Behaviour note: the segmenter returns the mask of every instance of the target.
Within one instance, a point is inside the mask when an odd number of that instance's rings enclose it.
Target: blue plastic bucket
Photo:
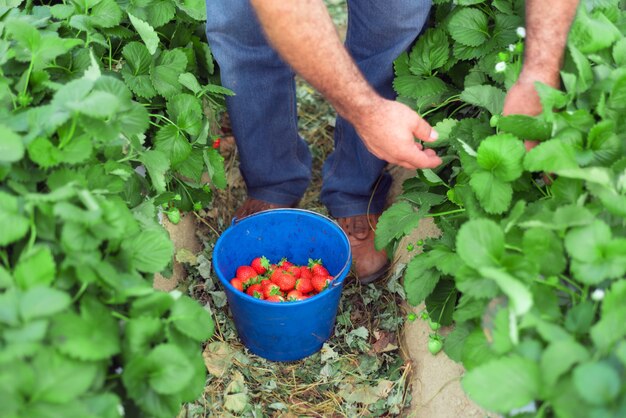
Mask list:
[[[338,225],[331,220],[317,213],[296,209],[275,209],[261,212],[234,222],[218,239],[213,252],[213,267],[224,288],[239,338],[250,351],[271,361],[292,361],[304,358],[318,351],[333,332],[339,302],[344,282],[351,266],[351,252],[348,238]],[[322,260],[329,273],[335,277],[328,289],[315,296],[302,301],[277,303],[257,299],[235,289],[230,283],[239,265],[248,265],[256,256],[265,256],[275,263],[285,256],[295,264],[306,264],[309,258]]]

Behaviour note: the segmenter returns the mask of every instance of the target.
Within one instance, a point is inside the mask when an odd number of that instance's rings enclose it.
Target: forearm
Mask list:
[[[541,81],[557,87],[559,83],[559,74],[562,63],[570,27],[575,16],[579,0],[560,0],[556,1],[536,0],[526,0],[526,21],[527,35],[523,70],[523,74],[530,74]]]
[[[352,122],[359,118],[361,113],[366,113],[372,106],[380,98],[366,81],[341,42],[330,17],[322,0],[300,0],[296,1],[274,0],[250,0],[269,40],[282,57],[304,78],[323,94],[341,115]]]

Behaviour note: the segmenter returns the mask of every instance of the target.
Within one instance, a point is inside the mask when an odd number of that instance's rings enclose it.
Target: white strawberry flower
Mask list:
[[[524,27],[518,27],[516,30],[517,36],[521,38],[525,38],[526,36],[526,31]]]
[[[507,65],[505,62],[501,61],[495,65],[495,71],[499,73],[505,72]]]
[[[605,294],[604,290],[600,289],[596,289],[592,292],[591,297],[591,299],[594,301],[600,301],[604,299]]]
[[[514,52],[516,47],[515,46],[514,44],[510,44],[508,45],[508,49],[510,52]]]

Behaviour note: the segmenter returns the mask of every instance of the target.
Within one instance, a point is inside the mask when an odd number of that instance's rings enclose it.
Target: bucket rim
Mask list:
[[[305,214],[328,221],[340,234],[348,249],[348,257],[344,265],[341,269],[335,276],[340,278],[331,282],[328,288],[314,296],[300,301],[290,301],[287,303],[279,303],[258,299],[240,291],[230,284],[228,280],[223,278],[213,263],[214,269],[219,280],[222,284],[234,293],[236,292],[247,298],[250,302],[264,306],[285,306],[286,308],[292,306],[300,306],[309,303],[342,286],[349,273],[352,263],[352,252],[348,236],[334,219],[324,215],[307,209],[293,208],[277,208],[260,211],[255,213],[241,218],[233,218],[229,227],[220,236],[216,242],[213,252],[217,252],[222,243],[222,237],[232,228],[255,217],[271,214],[290,213]]]

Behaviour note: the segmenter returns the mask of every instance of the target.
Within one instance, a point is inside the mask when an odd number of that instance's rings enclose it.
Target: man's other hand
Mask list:
[[[407,106],[395,101],[380,98],[373,102],[357,116],[353,118],[352,122],[369,151],[379,158],[391,163],[410,169],[419,169],[434,168],[440,165],[442,161],[432,149],[425,149],[415,138],[427,142],[434,142],[437,138],[437,133],[430,125],[415,112]]]

